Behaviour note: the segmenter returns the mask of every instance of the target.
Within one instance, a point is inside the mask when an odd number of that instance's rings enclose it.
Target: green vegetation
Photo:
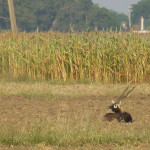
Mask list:
[[[122,22],[126,22],[128,25],[128,18],[125,14],[120,14],[111,10],[105,8],[101,8],[97,5],[92,2],[92,0],[41,0],[14,0],[16,18],[19,31],[34,31],[37,29],[40,31],[45,31],[52,30],[64,32],[70,32],[72,29],[78,31],[92,31],[96,28],[99,30],[107,30],[111,28],[114,30],[116,29],[120,29]],[[132,5],[131,12],[131,19],[132,25],[140,24],[140,17],[143,16],[145,20],[144,19],[144,23],[145,29],[150,29],[150,0],[142,0],[136,4]],[[8,4],[6,0],[0,0],[0,11],[1,17],[5,17],[0,19],[0,28],[3,30],[10,30],[10,20],[5,18],[9,18]]]
[[[57,146],[61,147],[61,146],[65,147],[74,146],[81,146],[90,144],[92,146],[100,144],[107,144],[126,145],[133,144],[131,145],[136,145],[136,143],[148,143],[150,139],[150,134],[149,129],[145,130],[144,128],[143,131],[139,133],[134,131],[128,127],[122,127],[118,125],[116,125],[112,131],[112,125],[111,127],[107,126],[106,128],[101,124],[103,123],[98,124],[94,124],[91,126],[88,124],[81,124],[77,126],[74,126],[75,122],[72,120],[67,120],[66,124],[65,119],[60,121],[57,125],[51,125],[51,123],[45,123],[41,124],[41,120],[37,121],[33,124],[29,126],[29,125],[24,126],[20,128],[6,125],[8,126],[0,126],[0,142],[1,144],[10,145],[35,145],[40,143],[44,143],[46,145]]]
[[[45,80],[58,81],[69,81],[67,82],[89,81],[105,83],[119,83],[128,82],[132,81],[136,83],[149,82],[150,68],[150,55],[149,42],[148,38],[141,36],[137,34],[128,33],[124,34],[110,31],[111,32],[99,32],[95,31],[90,33],[86,32],[78,33],[74,32],[70,33],[66,33],[52,32],[47,33],[29,33],[31,34],[22,33],[15,35],[9,33],[5,33],[0,35],[0,74],[1,78],[9,78],[13,80],[40,80],[47,81]]]
[[[140,24],[140,17],[143,16],[144,18],[144,23],[145,29],[149,29],[150,31],[150,14],[149,16],[150,12],[150,1],[148,0],[142,0],[136,4],[135,3],[132,7],[132,14],[131,12],[132,19],[132,23],[135,24]]]
[[[127,20],[127,16],[122,14],[119,14],[110,10],[108,10],[105,8],[100,8],[91,1],[93,0],[37,0],[14,0],[16,18],[19,31],[35,31],[38,27],[39,31],[42,31],[54,30],[66,32],[70,31],[73,29],[77,31],[85,31],[90,30],[90,31],[96,28],[100,30],[104,29],[106,30],[111,28],[111,26],[114,31],[116,28],[120,29],[121,23],[122,22],[126,22]],[[0,12],[1,16],[8,18],[9,18],[8,7],[6,0],[1,0],[0,7]],[[4,30],[9,30],[10,28],[10,21],[8,20],[0,19],[0,27]]]
[[[92,97],[93,95],[96,97],[103,97],[112,95],[115,96],[119,96],[123,89],[125,88],[126,84],[114,84],[110,85],[110,84],[103,85],[99,84],[73,84],[64,84],[62,81],[59,85],[57,82],[54,84],[51,82],[37,82],[33,83],[25,82],[13,82],[1,81],[0,84],[0,98],[6,97],[10,95],[20,96],[25,97],[29,99],[35,99],[33,98],[44,99],[53,100],[60,99],[67,99],[78,98],[80,99],[86,97]],[[150,88],[149,84],[140,84],[140,86],[137,86],[136,90],[131,94],[135,95],[140,94],[146,95],[149,94]]]

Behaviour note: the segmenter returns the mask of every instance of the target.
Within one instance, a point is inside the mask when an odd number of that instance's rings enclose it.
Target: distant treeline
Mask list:
[[[111,28],[116,31],[116,27],[119,31],[121,26],[125,21],[128,26],[128,18],[126,15],[117,13],[111,10],[105,9],[107,8],[102,8],[92,2],[92,0],[14,0],[16,18],[17,20],[17,25],[20,31],[28,31],[26,32],[35,31],[37,28],[40,31],[45,31],[52,30],[56,31],[67,32],[71,30],[82,31],[91,31],[96,28],[99,30],[107,30]],[[140,24],[140,18],[142,15],[145,19],[144,23],[145,29],[150,29],[150,0],[141,0],[140,2],[132,6],[131,11],[131,21],[132,25],[136,24]],[[0,0],[0,30],[10,30],[10,26],[9,13],[8,7],[7,0]],[[3,19],[7,17],[9,19]]]
[[[97,5],[92,2],[92,0],[20,0],[14,0],[16,18],[17,22],[17,25],[20,31],[35,31],[38,27],[39,31],[42,31],[55,30],[60,31],[64,31],[64,32],[72,30],[81,31],[89,30],[90,31],[95,29],[96,28],[99,30],[106,30],[111,28],[116,31],[116,28],[120,29],[120,26],[123,21],[127,22],[128,20],[127,16],[123,14],[119,14],[105,8],[101,8]],[[0,3],[0,12],[1,16],[8,18],[9,18],[9,14],[8,5],[6,0],[1,0]],[[10,20],[0,18],[0,28],[4,30],[9,30],[10,28]]]

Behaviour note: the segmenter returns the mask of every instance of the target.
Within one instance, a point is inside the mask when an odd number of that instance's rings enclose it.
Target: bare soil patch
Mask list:
[[[111,101],[114,96],[108,95],[110,96],[86,96],[79,98],[67,97],[69,98],[56,99],[52,100],[39,98],[34,98],[30,99],[23,96],[9,95],[11,96],[5,96],[0,99],[0,124],[6,124],[6,123],[14,125],[24,126],[32,123],[37,120],[43,120],[55,123],[57,123],[59,119],[65,119],[74,118],[76,123],[78,124],[82,122],[87,121],[90,123],[102,122],[104,114],[108,112],[107,108],[111,103]],[[138,132],[139,132],[144,128],[150,126],[150,94],[139,94],[130,96],[123,101],[123,106],[124,110],[128,112],[132,115],[133,119],[133,123],[127,124],[120,124],[120,126],[124,126],[126,128],[132,128]],[[9,147],[1,145],[0,149],[18,149],[22,150],[27,149],[31,150],[37,149],[46,150],[59,149],[56,147],[51,147],[40,144],[39,145],[26,147],[22,146],[15,146]],[[104,144],[94,147],[94,149],[102,149],[106,150],[117,149],[127,149],[124,147],[118,147],[115,145],[107,145]],[[149,150],[150,143],[145,144],[137,143],[133,146],[128,147],[128,149],[134,149],[138,150],[142,149]],[[68,148],[58,148],[61,149],[93,149],[92,146],[82,146],[84,147]],[[115,121],[110,123],[103,123],[104,127],[108,126],[112,126],[112,128],[119,124],[119,123]]]

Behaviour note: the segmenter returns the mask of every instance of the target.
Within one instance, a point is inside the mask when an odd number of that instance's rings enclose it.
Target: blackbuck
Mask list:
[[[128,96],[130,92],[131,93],[133,91],[136,86],[132,87],[129,91],[129,85],[117,99],[116,102],[112,100],[112,104],[113,103],[110,107],[109,105],[109,109],[113,112],[111,113],[107,113],[104,117],[105,120],[111,122],[109,121],[113,121],[115,119],[119,122],[124,122],[129,123],[127,122],[132,122],[132,118],[130,114],[127,112],[123,111],[122,107],[121,106],[121,100],[122,100]]]

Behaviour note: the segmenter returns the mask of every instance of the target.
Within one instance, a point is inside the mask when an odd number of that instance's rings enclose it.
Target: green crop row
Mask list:
[[[136,83],[143,82],[148,82],[150,77],[150,43],[147,37],[146,38],[142,35],[131,33],[104,32],[100,32],[94,31],[95,32],[71,33],[62,33],[50,31],[46,33],[21,33],[14,35],[11,33],[0,33],[0,76],[4,78],[8,77],[14,79],[46,80],[51,80],[56,81],[60,80],[67,81],[92,81],[104,83],[121,83],[128,82],[132,81]]]

